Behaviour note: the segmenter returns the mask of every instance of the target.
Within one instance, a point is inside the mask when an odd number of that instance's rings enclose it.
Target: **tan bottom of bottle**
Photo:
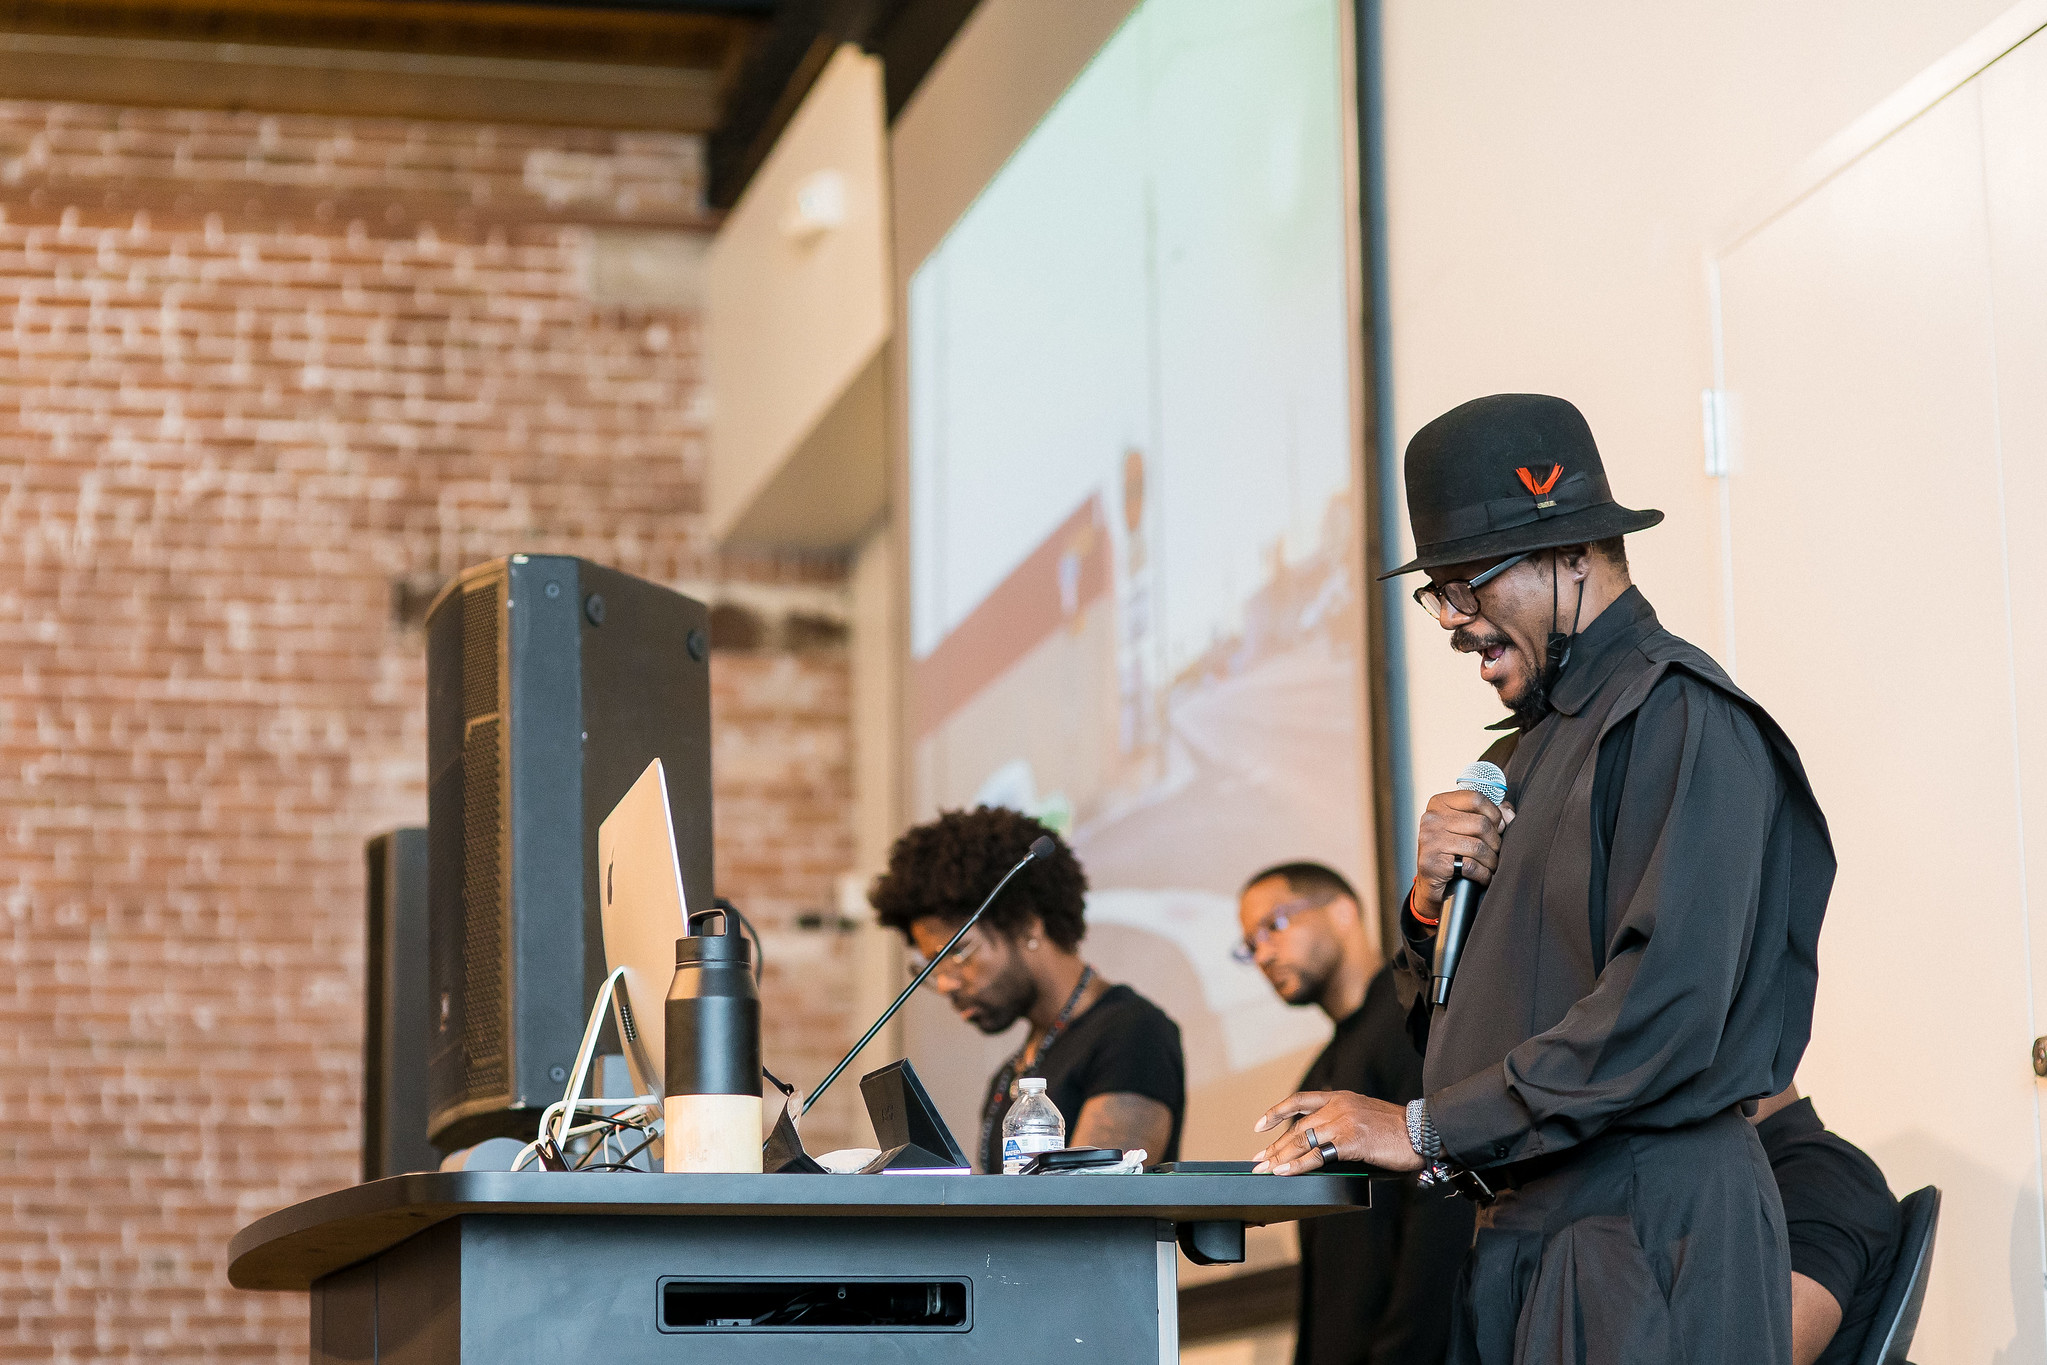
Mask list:
[[[671,1172],[724,1173],[762,1173],[762,1101],[758,1095],[684,1095],[665,1098],[664,1171]]]

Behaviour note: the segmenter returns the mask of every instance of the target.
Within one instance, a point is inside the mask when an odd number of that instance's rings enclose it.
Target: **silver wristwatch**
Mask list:
[[[1427,1112],[1425,1100],[1417,1099],[1408,1103],[1405,1112],[1406,1127],[1412,1148],[1428,1163],[1437,1163],[1442,1157],[1442,1143],[1434,1125]]]

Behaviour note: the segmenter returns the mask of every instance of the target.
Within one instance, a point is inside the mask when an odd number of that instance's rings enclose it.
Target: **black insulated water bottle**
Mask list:
[[[665,1005],[664,1169],[670,1171],[759,1173],[762,1169],[762,1132],[760,1003],[754,978],[752,947],[725,910],[713,909],[689,915],[690,936],[676,941],[676,969]]]

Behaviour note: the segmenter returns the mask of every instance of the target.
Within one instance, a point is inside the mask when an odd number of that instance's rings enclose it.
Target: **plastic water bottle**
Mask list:
[[[1046,1080],[1041,1077],[1025,1077],[1019,1081],[1020,1096],[1005,1115],[1003,1126],[1003,1174],[1017,1174],[1037,1153],[1062,1149],[1066,1143],[1066,1125],[1063,1116],[1046,1095]]]

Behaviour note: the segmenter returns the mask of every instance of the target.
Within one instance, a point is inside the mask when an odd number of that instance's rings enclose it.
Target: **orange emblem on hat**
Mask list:
[[[1548,494],[1555,486],[1563,472],[1561,464],[1553,464],[1546,477],[1539,482],[1528,467],[1519,467],[1516,471],[1524,487],[1533,495],[1540,497]]]

